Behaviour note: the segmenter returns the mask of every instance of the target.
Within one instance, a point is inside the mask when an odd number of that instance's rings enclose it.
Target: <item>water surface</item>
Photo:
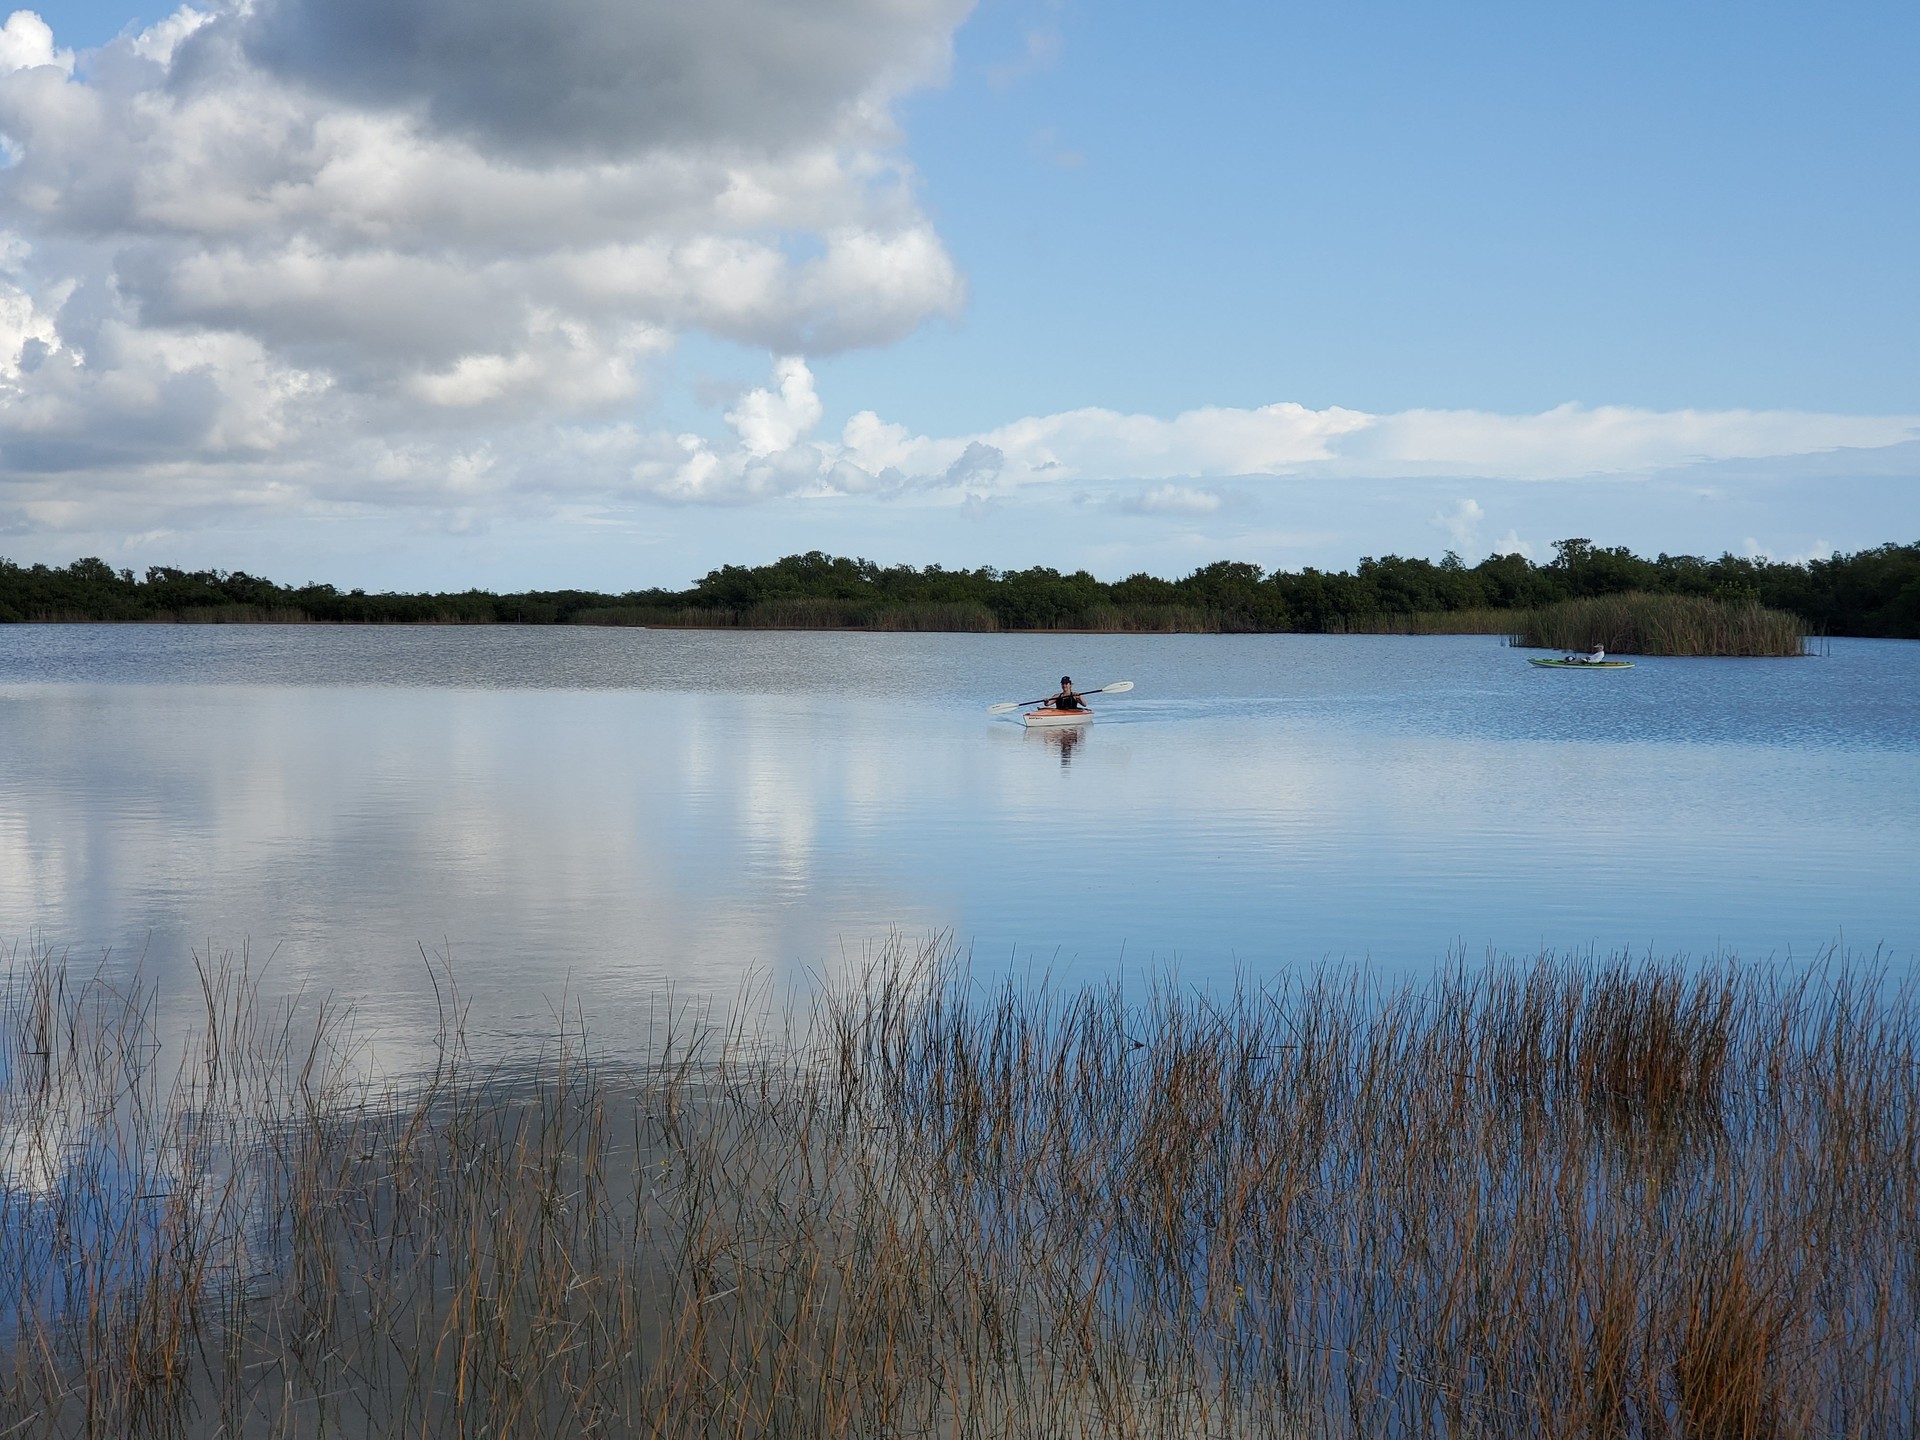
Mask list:
[[[0,626],[0,938],[47,937],[90,964],[102,951],[182,989],[194,949],[271,954],[275,985],[329,990],[353,1001],[367,1033],[404,1046],[432,1013],[421,952],[451,952],[481,1035],[497,1043],[549,1031],[564,996],[612,1043],[661,990],[730,992],[748,977],[805,978],[855,962],[890,933],[952,935],[984,967],[1048,968],[1077,977],[1170,966],[1196,982],[1330,961],[1426,969],[1459,952],[1578,949],[1805,959],[1834,944],[1910,967],[1920,931],[1920,644],[1836,640],[1827,658],[1785,661],[1646,660],[1619,674],[1537,671],[1496,640],[1478,637],[916,636],[486,628]],[[1087,734],[1026,732],[983,707],[1042,694],[1064,669],[1084,686],[1132,678]]]

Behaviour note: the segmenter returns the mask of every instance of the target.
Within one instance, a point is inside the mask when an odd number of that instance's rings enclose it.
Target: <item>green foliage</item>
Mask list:
[[[677,625],[706,627],[1009,630],[1123,630],[1235,632],[1485,631],[1487,611],[1530,612],[1563,602],[1635,595],[1674,596],[1789,612],[1811,633],[1920,638],[1920,544],[1893,544],[1801,564],[1743,557],[1637,556],[1624,547],[1600,548],[1584,537],[1557,541],[1553,560],[1537,565],[1518,554],[1490,556],[1471,567],[1452,552],[1437,562],[1391,555],[1362,558],[1352,572],[1275,572],[1241,561],[1217,561],[1176,580],[1138,573],[1108,584],[1083,571],[884,567],[870,560],[807,552],[758,566],[722,565],[682,592],[654,588],[617,595],[567,590],[498,595],[480,590],[443,594],[341,592],[328,584],[282,585],[240,572],[149,567],[142,577],[87,556],[63,568],[0,561],[0,621],[261,621]]]

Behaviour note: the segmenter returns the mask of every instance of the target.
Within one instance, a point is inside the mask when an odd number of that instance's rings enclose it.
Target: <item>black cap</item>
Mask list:
[[[1063,685],[1067,685],[1071,683],[1071,677],[1063,675],[1060,682]]]

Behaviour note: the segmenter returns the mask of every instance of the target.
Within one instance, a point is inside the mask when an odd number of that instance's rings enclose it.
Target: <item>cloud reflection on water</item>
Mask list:
[[[493,1049],[552,1037],[563,995],[608,1044],[633,1033],[663,991],[731,997],[756,976],[779,987],[853,965],[889,934],[952,934],[983,966],[1178,964],[1185,978],[1340,959],[1429,967],[1453,948],[1651,947],[1660,953],[1804,954],[1840,939],[1910,960],[1920,939],[1920,745],[1893,703],[1919,651],[1837,645],[1835,660],[1703,667],[1648,662],[1612,691],[1576,690],[1482,640],[1318,640],[1302,637],[607,637],[553,636],[570,676],[632,666],[626,689],[536,688],[542,637],[367,634],[268,637],[285,654],[336,657],[281,684],[11,683],[0,673],[0,938],[41,934],[79,956],[141,961],[170,1004],[190,1005],[192,953],[253,947],[279,992],[334,992],[357,1006],[360,1032],[398,1069],[425,1053],[437,1015],[422,953],[451,955],[480,1041]],[[1080,669],[1139,679],[1088,731],[1025,731],[980,712],[1030,674],[1060,674],[1061,651]],[[522,657],[500,671],[354,685],[361,651],[386,676],[406,657]],[[931,694],[908,703],[874,698],[873,675],[926,672]],[[22,640],[34,651],[140,639],[38,634]],[[155,643],[206,650],[266,641],[167,634]],[[644,665],[656,653],[671,679],[650,688]],[[729,687],[735,661],[765,688]],[[704,691],[680,678],[692,668],[716,677]]]

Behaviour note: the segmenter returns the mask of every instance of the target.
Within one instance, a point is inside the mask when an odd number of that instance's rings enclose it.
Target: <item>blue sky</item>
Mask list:
[[[41,6],[50,38],[10,21],[14,74],[1,78],[0,230],[12,229],[13,377],[0,367],[0,555],[237,566],[368,584],[680,584],[711,564],[816,547],[884,559],[1173,572],[1225,555],[1275,566],[1348,565],[1361,554],[1531,551],[1572,533],[1638,548],[1807,554],[1920,535],[1920,11],[1908,6],[1143,5],[912,0],[879,27],[861,0],[821,0],[736,91],[711,63],[765,32],[766,0],[729,0],[710,32],[660,18],[670,7],[571,0],[522,15],[502,0],[392,0],[408,64],[369,47],[359,0],[282,0],[251,20],[207,0],[208,20],[164,43],[131,38],[168,16],[88,3]],[[643,112],[603,104],[567,40],[602,27],[713,81]],[[504,196],[485,216],[411,203],[427,173],[473,175],[464,193]],[[511,29],[526,65],[502,78],[456,38]],[[73,98],[96,102],[121,163],[82,155]],[[471,99],[524,86],[533,99],[477,120]],[[588,171],[620,204],[568,199]]]
[[[890,356],[841,361],[876,409],[944,428],[986,428],[1007,415],[1094,405],[1162,412],[1206,404],[1259,405],[1278,398],[1387,411],[1426,406],[1532,411],[1564,403],[1907,412],[1920,392],[1920,84],[1920,8],[1783,6],[1247,5],[985,6],[961,32],[955,84],[912,100],[904,114],[931,211],[973,286],[965,320],[912,343],[940,386],[926,386]],[[1052,58],[997,89],[991,79],[1038,33]]]

